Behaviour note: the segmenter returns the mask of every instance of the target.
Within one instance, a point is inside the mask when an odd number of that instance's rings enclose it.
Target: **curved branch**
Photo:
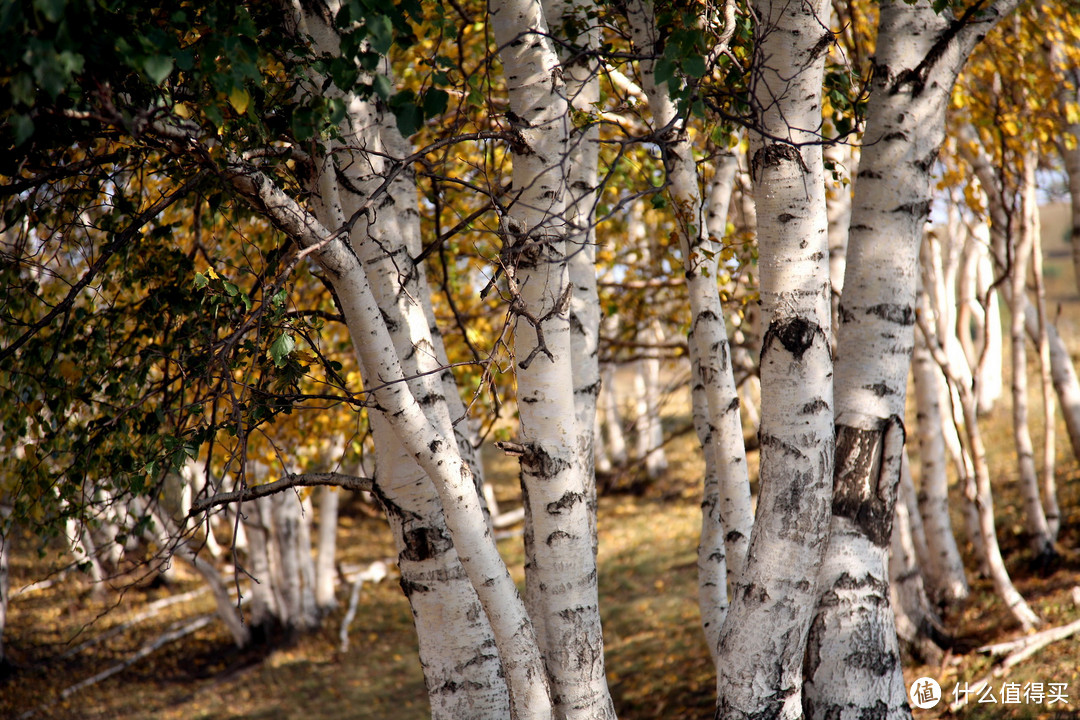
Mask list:
[[[213,507],[234,502],[249,501],[297,487],[333,486],[358,491],[371,491],[375,482],[372,478],[356,476],[333,472],[321,473],[290,474],[276,481],[235,491],[217,494],[194,502],[188,515],[190,517],[200,514]]]

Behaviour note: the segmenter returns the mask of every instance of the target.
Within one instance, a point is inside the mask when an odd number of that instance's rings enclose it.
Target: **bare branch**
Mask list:
[[[199,514],[213,507],[234,502],[253,500],[290,489],[300,487],[334,486],[357,491],[372,491],[374,480],[370,478],[332,472],[320,473],[290,474],[276,481],[231,492],[222,493],[194,502],[188,517]]]

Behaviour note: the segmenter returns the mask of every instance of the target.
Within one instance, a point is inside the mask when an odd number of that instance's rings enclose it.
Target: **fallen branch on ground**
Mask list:
[[[352,586],[348,609],[344,618],[339,632],[340,652],[346,652],[349,646],[348,629],[356,615],[361,587],[365,581],[377,583],[384,579],[388,573],[387,564],[382,561],[375,561],[364,570],[356,574]]]

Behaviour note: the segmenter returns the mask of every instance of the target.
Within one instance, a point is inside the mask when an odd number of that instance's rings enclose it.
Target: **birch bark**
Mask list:
[[[597,284],[595,207],[599,199],[599,125],[591,119],[600,102],[600,64],[596,54],[600,46],[600,27],[594,20],[596,9],[592,0],[544,0],[545,15],[550,28],[563,41],[559,48],[566,97],[572,111],[589,120],[574,124],[568,139],[566,165],[568,273],[572,291],[570,303],[570,335],[575,411],[580,442],[578,462],[585,468],[585,481],[594,553],[597,545],[596,527],[597,499],[594,452],[597,405],[601,384],[598,349],[601,315]]]
[[[653,4],[648,0],[636,0],[627,5],[627,15],[635,48],[644,55],[640,63],[642,82],[662,151],[692,315],[688,340],[694,373],[693,388],[695,423],[705,460],[701,546],[699,550],[699,594],[702,604],[702,618],[710,648],[715,648],[727,603],[726,586],[719,563],[726,559],[726,568],[735,582],[743,569],[753,521],[738,396],[734,380],[726,325],[718,287],[718,262],[723,234],[713,235],[706,222],[693,147],[667,87],[656,84],[653,59],[662,52]],[[726,176],[726,195],[715,209],[718,223],[725,223],[737,163],[732,155],[718,171]],[[726,558],[720,556],[719,539]]]
[[[590,462],[583,462],[580,448],[587,446],[593,423],[579,427],[573,394],[564,390],[574,386],[570,307],[574,294],[569,275],[568,192],[565,165],[568,160],[570,128],[569,107],[561,69],[540,3],[535,0],[494,0],[489,5],[489,17],[507,82],[510,112],[506,115],[516,139],[512,146],[514,204],[501,222],[504,236],[503,263],[514,298],[512,309],[517,315],[514,344],[521,430],[519,451],[526,520],[526,597],[550,679],[557,718],[614,718],[604,667],[603,642],[597,596],[597,579],[589,485]]]
[[[904,441],[903,416],[913,340],[920,247],[931,200],[930,172],[944,137],[945,116],[955,79],[975,43],[1005,10],[1016,5],[1011,0],[993,5],[966,23],[936,12],[930,1],[885,0],[880,6],[874,77],[853,204],[840,321],[836,375],[836,457],[829,549],[818,580],[821,592],[807,649],[804,707],[809,718],[910,718],[889,593],[887,561]]]
[[[1020,216],[1009,234],[1009,255],[1011,262],[1007,268],[1009,285],[1012,392],[1012,412],[1014,441],[1016,445],[1020,487],[1025,509],[1025,519],[1032,549],[1036,555],[1036,562],[1041,563],[1056,554],[1040,498],[1039,483],[1028,419],[1028,377],[1024,309],[1029,302],[1027,294],[1027,282],[1028,266],[1035,243],[1034,234],[1037,230],[1037,208],[1035,196],[1035,157],[1030,152],[1024,156],[1024,172],[1020,196]]]
[[[932,597],[938,602],[954,604],[966,598],[969,592],[961,556],[957,547],[949,513],[948,480],[946,469],[946,450],[943,434],[943,420],[940,403],[943,388],[940,370],[934,362],[922,334],[917,334],[913,360],[913,375],[916,397],[921,486],[918,495],[919,513],[922,517],[928,549],[928,562],[924,572]]]
[[[802,715],[802,662],[816,594],[814,579],[825,551],[832,485],[834,438],[832,406],[831,297],[823,159],[817,129],[820,125],[823,71],[830,38],[825,26],[829,5],[822,2],[795,4],[755,1],[758,70],[754,100],[759,112],[750,147],[757,215],[761,298],[766,329],[761,350],[761,490],[745,566],[718,640],[718,719],[759,717],[796,718]]]

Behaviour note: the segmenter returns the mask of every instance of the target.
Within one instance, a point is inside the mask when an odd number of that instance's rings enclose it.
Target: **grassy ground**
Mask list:
[[[37,707],[36,718],[222,720],[426,718],[426,700],[409,608],[393,577],[377,585],[365,586],[359,611],[350,629],[351,648],[340,653],[337,638],[344,611],[332,615],[321,630],[285,648],[244,653],[232,650],[226,632],[216,623],[158,651],[107,680],[63,698],[61,690],[121,661],[178,621],[214,611],[208,595],[171,607],[155,618],[70,657],[62,657],[69,648],[104,634],[156,599],[201,586],[180,567],[176,587],[164,588],[141,583],[96,599],[82,576],[69,574],[43,590],[18,593],[18,589],[41,578],[41,569],[55,559],[27,552],[37,544],[34,538],[18,537],[12,571],[12,598],[4,645],[15,666],[0,678],[0,718],[15,718]],[[603,497],[600,507],[600,586],[609,680],[621,719],[712,718],[714,675],[701,634],[696,599],[695,548],[698,534],[701,464],[692,432],[677,436],[668,447],[671,467],[666,477],[641,495]],[[1071,594],[1080,577],[1080,469],[1061,434],[1058,476],[1063,510],[1062,561],[1048,573],[1033,573],[1023,529],[1007,410],[988,419],[1001,544],[1017,586],[1047,625],[1061,625],[1080,618]],[[971,601],[946,619],[958,645],[939,665],[906,667],[907,682],[926,675],[939,681],[948,700],[956,683],[973,685],[991,672],[989,661],[972,648],[1020,635],[987,580],[975,579]],[[939,708],[915,711],[916,718],[1080,718],[1080,635],[1049,646],[993,682],[997,698],[1002,682],[1066,683],[1069,705],[973,703],[954,716]],[[393,556],[390,534],[376,511],[357,502],[344,507],[339,546],[344,565],[365,563]],[[514,465],[491,453],[486,460],[504,503],[514,503]],[[1063,262],[1055,264],[1051,281],[1055,299],[1069,305],[1077,297],[1071,269]],[[520,581],[521,538],[509,538],[500,546]],[[685,399],[671,404],[664,420],[673,428],[686,426]],[[1078,337],[1072,324],[1064,331]]]
[[[176,588],[139,586],[95,600],[84,578],[70,574],[47,589],[14,596],[5,645],[18,670],[0,682],[0,717],[9,718],[51,702],[34,717],[50,718],[200,720],[240,718],[248,720],[358,718],[426,718],[426,700],[408,606],[393,579],[365,588],[347,653],[336,649],[343,610],[331,616],[322,630],[292,645],[268,652],[237,653],[231,649],[225,632],[215,623],[180,642],[164,647],[120,674],[61,700],[59,690],[126,658],[177,620],[213,611],[207,595],[172,608],[157,618],[70,658],[58,658],[67,648],[104,633],[153,600],[173,592],[200,587],[198,580],[182,573]],[[695,556],[699,520],[697,483],[701,473],[690,433],[671,445],[672,470],[642,497],[610,496],[601,500],[599,560],[609,679],[621,718],[711,718],[714,676],[700,630],[696,601]],[[1061,468],[1062,504],[1066,511],[1063,561],[1050,576],[1031,574],[1015,491],[1009,481],[999,484],[1000,536],[1018,587],[1050,626],[1080,618],[1069,592],[1080,582],[1080,556],[1068,549],[1080,546],[1080,468],[1073,464]],[[988,660],[969,649],[1019,633],[986,581],[976,580],[971,603],[948,620],[961,648],[935,667],[908,667],[908,679],[933,676],[949,694],[957,682],[975,683],[990,672]],[[1068,683],[1072,707],[1080,707],[1080,638],[1072,638],[1045,649],[998,681]],[[368,562],[393,555],[383,520],[371,509],[353,502],[342,524],[342,561],[347,564]],[[1074,717],[1050,714],[1050,707],[973,704],[960,718]],[[13,592],[36,577],[37,556],[17,552],[12,574]],[[503,552],[520,579],[520,538],[503,540]],[[938,711],[916,711],[916,718],[946,717]],[[509,502],[513,487],[504,480],[499,493]],[[494,462],[497,475],[510,468]]]

